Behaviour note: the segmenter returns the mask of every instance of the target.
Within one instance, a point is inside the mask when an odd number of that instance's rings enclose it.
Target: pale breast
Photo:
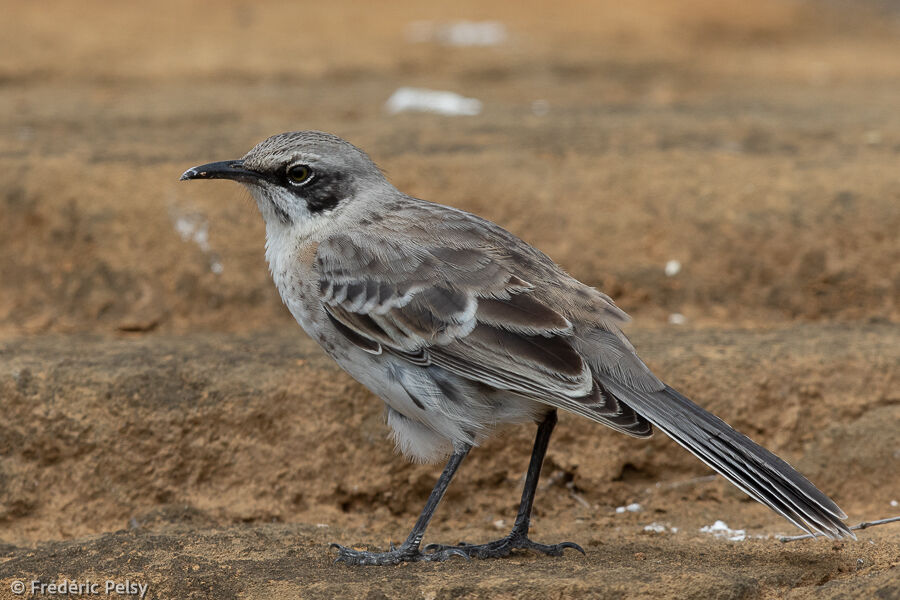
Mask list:
[[[313,268],[318,243],[313,241],[297,242],[296,238],[278,231],[267,231],[266,257],[273,280],[282,300],[297,321],[309,335],[316,338],[314,331],[318,314],[317,283]]]

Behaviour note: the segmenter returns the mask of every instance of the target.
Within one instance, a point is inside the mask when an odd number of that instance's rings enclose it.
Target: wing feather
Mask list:
[[[339,234],[319,243],[316,259],[320,297],[330,318],[349,341],[374,355],[384,350],[418,366],[436,365],[461,377],[526,396],[583,415],[631,435],[646,437],[652,432],[649,423],[610,394],[602,392],[587,363],[577,350],[572,323],[566,316],[536,297],[527,273],[521,272],[502,250],[483,246],[458,248],[442,245],[402,248],[399,243],[372,236],[362,240]]]

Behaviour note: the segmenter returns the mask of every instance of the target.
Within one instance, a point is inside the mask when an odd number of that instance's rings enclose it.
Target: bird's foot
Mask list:
[[[426,552],[437,553],[443,553],[455,551],[464,553],[467,557],[484,559],[505,557],[511,554],[513,550],[529,550],[551,556],[562,556],[564,549],[570,548],[585,554],[581,546],[572,542],[564,542],[553,545],[540,544],[532,541],[524,534],[514,532],[506,537],[489,543],[475,545],[462,542],[455,546],[435,544],[430,544],[424,548]]]
[[[423,552],[415,545],[405,543],[396,548],[391,542],[390,551],[382,552],[373,552],[357,550],[334,543],[329,546],[338,550],[338,555],[334,562],[342,562],[349,565],[362,566],[377,566],[396,565],[401,563],[422,561],[435,562],[443,561],[453,556],[458,556],[468,559],[468,555],[463,551],[450,547],[446,549],[428,553]]]

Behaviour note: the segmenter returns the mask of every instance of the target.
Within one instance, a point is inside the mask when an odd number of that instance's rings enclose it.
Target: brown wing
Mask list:
[[[419,366],[436,365],[465,378],[524,395],[601,422],[631,435],[646,436],[652,432],[648,423],[610,395],[604,393],[574,343],[572,323],[564,315],[538,300],[531,284],[516,272],[514,261],[503,250],[487,247],[465,247],[414,245],[368,234],[357,235],[339,234],[320,242],[317,252],[320,297],[336,328],[358,347],[375,354],[387,351]]]

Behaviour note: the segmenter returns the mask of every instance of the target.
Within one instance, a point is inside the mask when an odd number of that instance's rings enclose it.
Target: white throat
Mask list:
[[[271,273],[277,284],[287,275],[290,270],[298,248],[308,241],[319,240],[324,234],[329,225],[329,219],[323,215],[303,215],[294,222],[290,223],[285,223],[275,216],[274,212],[269,208],[269,214],[263,212],[266,228],[266,243],[265,256]]]
[[[284,224],[276,220],[266,220],[266,233],[265,256],[271,274],[276,280],[286,273],[298,241],[293,232],[294,227],[289,224]]]

